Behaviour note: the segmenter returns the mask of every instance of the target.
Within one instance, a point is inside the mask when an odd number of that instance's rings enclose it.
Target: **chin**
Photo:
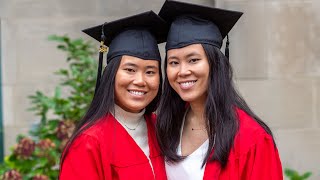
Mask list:
[[[195,98],[191,97],[184,96],[180,96],[183,101],[190,102],[194,101]]]
[[[140,111],[144,109],[145,108],[146,108],[147,105],[145,105],[135,104],[137,103],[133,104],[130,106],[130,110],[133,112],[142,112]]]

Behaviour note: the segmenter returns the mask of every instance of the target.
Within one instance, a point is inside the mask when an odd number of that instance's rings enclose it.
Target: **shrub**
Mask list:
[[[11,154],[5,157],[4,163],[0,165],[0,179],[32,179],[37,180],[58,179],[59,163],[61,153],[66,143],[70,137],[76,124],[84,114],[91,101],[94,91],[96,76],[97,64],[93,58],[96,51],[90,43],[80,39],[73,40],[66,36],[61,36],[51,35],[48,40],[58,42],[57,48],[67,53],[67,58],[68,68],[58,70],[55,74],[61,77],[61,83],[55,87],[54,96],[48,96],[40,91],[36,91],[34,95],[29,96],[31,102],[31,106],[29,110],[33,111],[41,120],[38,124],[31,129],[28,135],[19,135],[17,138],[17,145],[11,149]],[[62,90],[67,93],[62,94]],[[50,118],[48,114],[52,114]]]

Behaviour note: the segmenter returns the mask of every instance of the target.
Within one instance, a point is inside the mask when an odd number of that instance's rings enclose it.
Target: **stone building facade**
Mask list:
[[[231,59],[235,72],[237,86],[244,97],[255,112],[270,125],[274,133],[284,168],[288,167],[299,170],[300,172],[313,171],[312,179],[320,179],[320,53],[320,0],[187,0],[192,2],[245,12],[243,16],[230,34],[231,43],[230,52]],[[90,39],[79,30],[108,21],[151,9],[158,12],[164,0],[54,0],[0,0],[1,44],[1,75],[2,79],[3,117],[5,153],[9,154],[9,147],[14,145],[16,135],[20,133],[26,133],[32,124],[40,120],[26,109],[30,107],[30,102],[27,97],[39,89],[51,95],[59,79],[52,73],[65,65],[65,54],[56,50],[56,44],[47,41],[48,35],[55,34],[62,35],[67,34],[72,37]],[[162,55],[164,53],[163,44],[161,46]]]

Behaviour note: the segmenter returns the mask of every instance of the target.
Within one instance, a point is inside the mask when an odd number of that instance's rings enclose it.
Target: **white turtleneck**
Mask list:
[[[147,128],[146,122],[144,118],[145,109],[138,113],[134,113],[128,112],[122,109],[122,108],[115,104],[115,108],[114,115],[112,112],[112,114],[115,118],[124,128],[128,133],[134,140],[136,143],[142,150],[147,157],[149,157],[149,150]],[[134,130],[129,130],[131,129],[136,129]]]

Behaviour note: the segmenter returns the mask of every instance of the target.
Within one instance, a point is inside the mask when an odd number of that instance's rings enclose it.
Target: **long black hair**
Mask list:
[[[236,90],[233,83],[233,73],[231,65],[228,59],[219,49],[211,45],[206,44],[202,44],[208,60],[210,72],[209,72],[207,96],[204,114],[207,121],[207,130],[209,141],[208,149],[202,165],[203,167],[207,161],[212,161],[216,160],[220,163],[222,168],[226,167],[229,154],[234,143],[235,136],[239,128],[238,118],[236,108],[238,108],[244,111],[258,123],[259,123],[264,130],[273,137],[271,130],[258,116],[253,113],[245,101]],[[165,78],[163,90],[163,96],[160,101],[156,125],[157,127],[157,137],[161,151],[166,156],[166,160],[170,162],[179,162],[185,158],[176,154],[180,139],[180,132],[182,127],[183,117],[186,110],[186,104],[174,90],[170,85],[165,71]],[[167,59],[165,59],[165,69],[167,68]],[[214,152],[211,157],[211,152],[214,145]]]
[[[75,129],[62,154],[61,159],[60,166],[61,166],[67,154],[70,147],[74,141],[81,133],[95,124],[104,116],[110,112],[114,112],[115,98],[114,88],[115,86],[115,79],[121,60],[122,56],[117,56],[111,60],[105,68],[103,73],[99,87],[95,94],[89,107],[83,118],[81,120],[77,125]],[[158,93],[156,96],[146,108],[145,114],[147,115],[150,114],[156,110],[161,94],[162,84],[161,69],[161,65],[159,61],[159,67],[160,83]]]

